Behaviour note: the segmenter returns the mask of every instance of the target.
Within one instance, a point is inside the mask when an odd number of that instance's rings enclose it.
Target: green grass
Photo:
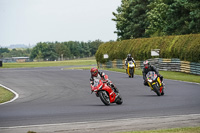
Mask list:
[[[56,66],[63,66],[78,65],[91,65],[96,64],[96,61],[93,59],[83,60],[79,59],[81,60],[75,60],[59,61],[54,61],[38,62],[31,62],[15,63],[3,63],[3,67],[0,68],[20,68],[35,67],[41,67]]]
[[[200,76],[198,75],[189,74],[180,72],[163,71],[159,71],[159,72],[164,78],[165,79],[170,79],[175,80],[186,81],[191,82],[200,83]],[[125,73],[125,69],[111,68],[105,68],[101,70],[105,70],[116,71]],[[142,75],[142,69],[135,69],[135,74],[138,75]]]
[[[177,80],[184,81],[193,82],[200,83],[200,75],[196,75],[190,74],[179,72],[164,71],[160,71],[160,74],[163,75],[164,78],[168,79]]]
[[[140,131],[136,131],[122,132],[117,132],[120,133],[200,133],[200,127],[188,127],[184,128],[175,128],[171,129],[157,130],[152,130]],[[37,132],[29,131],[26,133],[35,133]]]
[[[26,132],[29,133],[35,133],[37,132],[31,131]]]
[[[13,93],[6,89],[0,86],[0,103],[3,103],[8,101],[12,99],[12,97],[13,99],[15,95]]]
[[[98,67],[94,65],[86,67],[70,67],[64,68],[64,70],[75,69],[85,70],[89,70],[93,67]]]
[[[142,131],[138,131],[124,132],[120,132],[123,133],[200,133],[200,127],[189,127],[185,128],[176,128],[172,129],[158,130],[152,130]]]
[[[159,71],[159,72],[164,78],[165,79],[169,79],[176,80],[185,81],[189,82],[200,83],[200,76],[198,75],[189,74],[180,72],[163,71]],[[125,73],[125,69],[113,68],[100,68],[100,70],[104,70],[115,71]],[[78,67],[64,68],[67,69],[83,69],[83,70],[87,69],[91,69],[92,67],[92,66],[90,67]],[[142,75],[142,69],[135,69],[135,74],[138,75]]]

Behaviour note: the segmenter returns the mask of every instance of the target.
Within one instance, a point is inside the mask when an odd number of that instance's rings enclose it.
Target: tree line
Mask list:
[[[117,12],[113,12],[114,18],[112,20],[116,22],[116,29],[118,29],[114,32],[118,35],[118,40],[123,40],[135,38],[142,38],[159,36],[172,35],[179,35],[200,33],[200,0],[122,0],[121,6],[117,7]]]
[[[101,40],[94,40],[96,41],[81,42],[77,41],[59,42],[40,42],[35,45],[32,49],[23,49],[25,50],[19,49],[14,49],[10,50],[7,48],[0,48],[0,54],[1,58],[12,57],[21,57],[26,56],[30,57],[31,60],[38,60],[50,61],[66,59],[73,59],[78,58],[89,57],[94,56],[99,46],[99,45],[103,43]]]
[[[1,47],[0,50],[0,57],[1,59],[5,58],[16,57],[29,57],[30,53],[31,53],[31,49],[30,48],[24,49],[17,49],[13,48],[15,49],[10,49]]]

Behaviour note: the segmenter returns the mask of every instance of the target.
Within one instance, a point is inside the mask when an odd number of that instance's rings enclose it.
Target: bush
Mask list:
[[[200,62],[200,34],[188,34],[190,35],[169,36],[158,37],[148,38],[142,38],[126,40],[114,42],[109,42],[101,44],[98,49],[96,53],[96,58],[97,62],[104,63],[108,60],[112,61],[116,59],[125,59],[128,53],[129,55],[129,53],[137,60],[145,60],[151,58],[151,49],[160,49],[160,58],[178,58],[185,61],[198,62]],[[104,59],[102,55],[107,54],[109,55],[109,59]]]

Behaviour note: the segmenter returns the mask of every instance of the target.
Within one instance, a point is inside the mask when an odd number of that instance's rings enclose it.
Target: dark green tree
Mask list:
[[[58,58],[63,59],[72,59],[77,58],[88,57],[93,56],[96,52],[100,44],[103,43],[102,41],[98,40],[91,42],[80,42],[76,41],[62,42],[41,42],[36,45],[32,50],[30,55],[30,59],[45,60],[51,61],[53,60],[57,60]]]
[[[2,48],[1,46],[0,50],[0,54],[5,53],[3,52],[9,53],[10,52],[8,48]]]
[[[56,59],[59,57],[57,53],[56,54],[55,44],[54,43],[50,43],[47,45],[47,49],[43,52],[43,60],[50,61],[58,60]]]
[[[66,47],[68,46],[63,43],[56,43],[55,48],[56,53],[58,54],[60,58],[69,58],[70,57],[71,53],[68,47]]]
[[[192,7],[189,8],[191,9],[190,12],[190,19],[189,28],[191,33],[200,33],[200,1],[198,0],[190,0],[191,4],[192,5],[187,5]]]
[[[117,8],[117,13],[113,12],[115,18],[111,20],[116,21],[116,29],[115,34],[117,32],[118,40],[122,40],[134,38],[148,37],[152,36],[175,35],[179,35],[195,33],[200,33],[200,0],[122,0],[121,6]]]
[[[89,46],[89,45],[90,44],[83,42],[80,43],[81,49],[80,50],[81,58],[84,57],[89,57],[91,54]]]
[[[9,53],[10,52],[8,48],[2,48],[1,46],[0,51],[0,58],[1,58],[5,57],[3,55],[3,53]]]
[[[164,33],[165,31],[167,35],[171,35],[175,34],[173,35],[185,34],[189,33],[189,23],[190,19],[189,21],[190,8],[187,8],[188,0],[174,0],[174,1],[170,6],[169,4],[169,8],[167,12],[167,16],[166,21],[167,23],[165,27],[164,28]]]
[[[149,25],[146,30],[145,32],[152,37],[153,36],[160,36],[165,35],[165,31],[164,33],[163,28],[166,26],[167,22],[166,23],[167,17],[167,13],[169,6],[167,3],[169,3],[165,0],[156,0],[152,1],[148,6],[149,10],[147,13],[147,19],[149,23]]]
[[[170,3],[167,13],[166,22],[167,22],[165,27],[164,25],[163,33],[164,32],[168,35],[179,35],[195,33],[199,33],[200,31],[200,1],[198,0],[172,0],[174,1]]]
[[[100,40],[97,40],[93,41],[92,42],[90,41],[88,42],[90,50],[91,56],[95,55],[95,54],[98,49],[98,48],[100,45],[100,44],[104,43]]]
[[[30,59],[32,59],[32,60],[36,58],[38,60],[46,60],[47,59],[46,56],[46,52],[48,51],[48,47],[47,43],[43,42],[45,43],[40,42],[38,43],[37,44],[37,45],[33,48],[31,52]]]
[[[114,32],[117,33],[118,39],[118,40],[122,40],[134,38],[144,37],[148,37],[148,36],[145,32],[145,30],[148,26],[149,24],[147,20],[147,16],[146,12],[148,11],[147,5],[149,4],[149,0],[122,0],[122,2],[121,6],[117,8],[117,13],[113,12],[113,14],[115,17],[115,19],[111,19],[116,22],[116,25],[117,31]]]

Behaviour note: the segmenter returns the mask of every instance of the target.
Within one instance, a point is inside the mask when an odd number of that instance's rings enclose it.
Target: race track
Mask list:
[[[176,81],[164,79],[166,86],[165,95],[158,97],[155,93],[150,91],[150,88],[144,86],[142,77],[136,75],[134,79],[128,78],[127,74],[115,72],[104,71],[119,89],[124,101],[122,105],[111,104],[111,106],[105,106],[95,94],[91,94],[89,81],[90,77],[89,70],[63,70],[62,67],[50,67],[46,68],[31,68],[9,69],[0,69],[0,84],[1,84],[15,91],[19,94],[19,98],[10,103],[0,105],[0,128],[5,127],[36,125],[45,124],[68,123],[77,122],[98,121],[107,120],[124,119],[148,117],[157,117],[177,115],[181,115],[200,114],[200,86],[199,84]]]

